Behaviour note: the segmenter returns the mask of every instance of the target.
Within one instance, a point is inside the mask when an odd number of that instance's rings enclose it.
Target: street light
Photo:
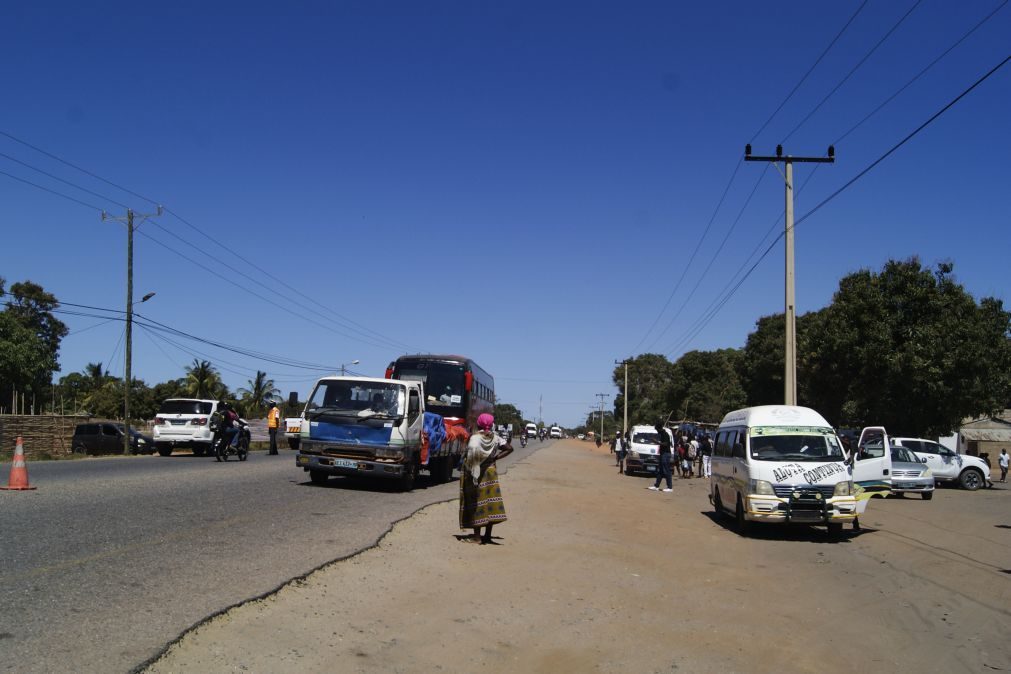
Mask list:
[[[341,370],[341,376],[345,376],[346,369],[347,365],[356,365],[360,363],[360,360],[356,359],[351,361],[351,362],[347,364],[343,364],[340,366]]]

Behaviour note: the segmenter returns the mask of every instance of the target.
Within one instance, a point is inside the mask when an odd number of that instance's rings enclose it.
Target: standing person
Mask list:
[[[618,442],[618,438],[617,433],[612,439],[610,442],[610,449],[611,453],[616,453],[616,447]]]
[[[699,456],[699,443],[695,436],[693,436],[688,445],[687,452],[688,455],[689,477],[701,477],[701,469],[696,476],[695,468],[696,460]]]
[[[711,459],[713,452],[713,447],[712,440],[708,434],[704,437],[701,448],[703,476],[707,478],[711,477]]]
[[[269,455],[278,455],[277,444],[277,437],[280,420],[280,411],[273,400],[268,402],[267,424],[270,444],[269,447]]]
[[[655,426],[659,440],[659,471],[656,478],[655,484],[649,487],[650,490],[659,490],[662,478],[666,480],[666,488],[662,490],[665,492],[672,492],[672,472],[671,468],[672,444],[672,436],[665,426],[658,422]]]
[[[477,419],[478,432],[471,436],[463,463],[460,486],[460,520],[459,525],[461,529],[473,528],[473,535],[465,540],[487,544],[492,542],[491,532],[494,524],[505,522],[507,518],[496,469],[495,462],[511,453],[513,449],[506,441],[493,432],[494,419],[491,414],[483,413]],[[479,534],[481,526],[485,527],[484,535]]]
[[[619,469],[619,474],[623,474],[624,462],[626,454],[625,443],[625,439],[621,433],[616,434],[615,444],[616,464]]]
[[[1002,448],[1001,453],[998,458],[998,462],[1001,472],[1000,483],[1006,483],[1007,474],[1009,469],[1009,457],[1006,448]]]

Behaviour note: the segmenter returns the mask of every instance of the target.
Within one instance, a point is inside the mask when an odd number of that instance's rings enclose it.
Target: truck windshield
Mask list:
[[[816,461],[821,462],[835,460],[840,460],[844,458],[841,446],[832,430],[810,427],[756,427],[751,429],[750,438],[751,459],[763,461]]]
[[[404,385],[391,382],[370,382],[339,380],[323,380],[318,383],[306,407],[307,416],[314,412],[319,413],[326,412],[352,416],[402,416],[405,404]]]

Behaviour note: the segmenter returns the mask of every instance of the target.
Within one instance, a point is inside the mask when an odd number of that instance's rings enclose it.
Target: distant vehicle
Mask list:
[[[552,426],[550,429],[550,437],[554,439],[558,439],[562,438],[563,434],[562,429],[557,426]]]
[[[930,468],[925,465],[913,452],[903,446],[893,445],[891,449],[892,463],[892,492],[901,494],[908,493],[919,493],[924,500],[931,500],[935,487],[935,481]]]
[[[218,406],[218,401],[186,398],[172,398],[164,401],[158,411],[153,428],[153,439],[155,448],[161,456],[166,457],[172,454],[173,450],[179,447],[192,449],[195,456],[213,455],[213,432],[210,427],[210,421]]]
[[[539,431],[537,424],[533,423],[528,423],[525,427],[525,432],[528,438],[537,438]]]
[[[104,423],[86,423],[77,425],[71,442],[73,452],[93,455],[122,453],[124,446],[124,435],[125,425],[116,423],[106,422]],[[131,439],[130,447],[133,454],[150,453],[154,451],[153,439],[131,427],[130,431]]]
[[[625,473],[631,475],[644,472],[654,474],[658,471],[659,463],[659,437],[655,427],[647,425],[634,425],[630,431],[630,440],[625,463]]]
[[[921,438],[896,437],[891,440],[910,450],[930,468],[935,480],[939,482],[955,482],[965,489],[973,491],[986,486],[990,478],[990,469],[983,460],[975,456],[959,454],[934,441]]]
[[[577,434],[577,439],[580,440],[584,440],[586,436],[584,435],[586,434],[579,433],[581,434]]]

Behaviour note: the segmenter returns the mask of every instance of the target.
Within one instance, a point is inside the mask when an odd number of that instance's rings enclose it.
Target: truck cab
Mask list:
[[[313,484],[324,484],[331,475],[359,476],[399,481],[404,490],[412,489],[422,461],[422,433],[424,421],[424,391],[421,382],[359,377],[328,377],[319,380],[308,400],[301,421],[297,465],[307,471]]]

